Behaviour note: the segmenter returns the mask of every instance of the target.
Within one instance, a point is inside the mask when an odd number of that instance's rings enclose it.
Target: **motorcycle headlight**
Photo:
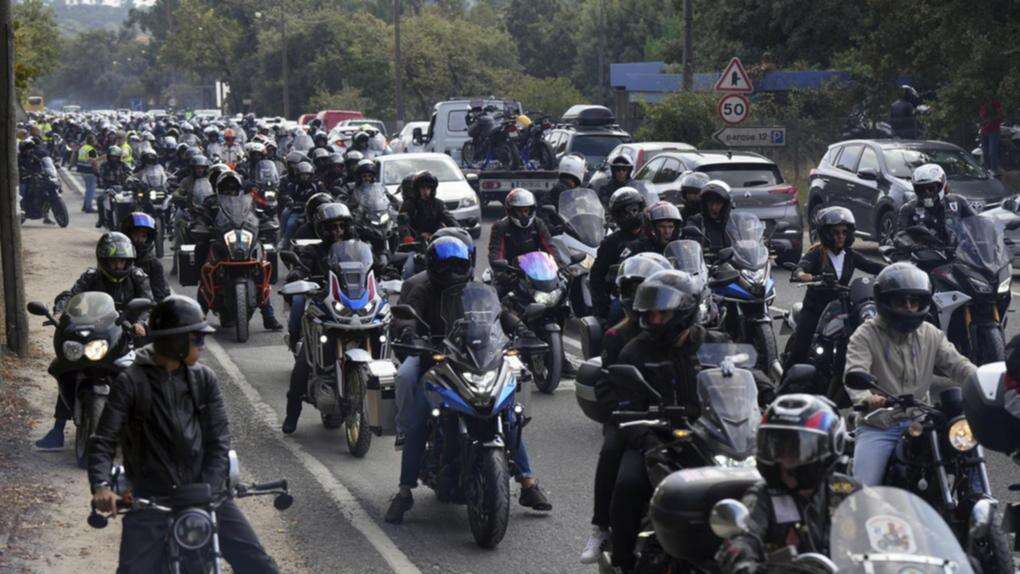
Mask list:
[[[950,444],[957,450],[963,452],[973,449],[978,443],[974,437],[968,422],[965,418],[961,418],[952,424],[949,429],[948,434]]]
[[[471,196],[469,197],[465,197],[460,200],[458,204],[458,209],[463,208],[468,208],[476,206],[478,203],[477,197]]]
[[[743,279],[749,283],[754,284],[759,284],[764,283],[766,275],[766,268],[762,268],[757,270],[741,270],[740,274]]]
[[[212,538],[213,530],[212,518],[205,510],[193,508],[185,511],[178,516],[173,525],[173,534],[175,542],[184,549],[193,551],[198,550],[206,546]]]
[[[82,343],[75,341],[65,341],[63,344],[62,349],[64,356],[67,360],[76,361],[80,359],[84,354],[85,348]]]
[[[1011,287],[1011,277],[1008,277],[1000,283],[997,289],[997,293],[1002,294],[1009,292]]]
[[[478,391],[483,392],[490,390],[495,382],[498,375],[497,371],[490,371],[482,374],[476,374],[468,372],[463,372],[462,377]]]
[[[234,249],[236,246],[246,250],[250,247],[254,238],[253,233],[247,230],[237,230],[226,232],[223,237],[224,241],[229,248]]]
[[[84,354],[90,361],[99,361],[106,355],[109,349],[108,342],[104,339],[99,340],[94,340],[87,343],[84,347]]]
[[[555,305],[559,301],[561,294],[561,289],[556,289],[550,292],[535,291],[534,298],[535,302],[542,305],[549,306]]]
[[[149,197],[150,201],[157,201],[159,197],[159,192],[155,191],[156,190],[151,190],[149,193]]]
[[[731,468],[751,468],[756,467],[756,461],[754,457],[748,457],[742,460],[735,459],[722,455],[714,455],[713,459],[716,465]]]
[[[274,200],[276,199],[276,195],[277,195],[275,191],[266,191],[264,194],[264,198],[269,201]]]
[[[333,309],[336,313],[341,314],[345,311],[346,308],[341,301],[334,301],[333,304]]]
[[[384,224],[390,221],[390,217],[389,213],[383,213],[379,219],[379,224]]]

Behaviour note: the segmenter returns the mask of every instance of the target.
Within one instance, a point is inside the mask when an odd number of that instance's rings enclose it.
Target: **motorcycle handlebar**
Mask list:
[[[278,489],[287,490],[288,486],[288,481],[285,479],[258,484],[253,484],[246,489],[250,491],[253,490],[259,491],[266,490],[276,490]]]

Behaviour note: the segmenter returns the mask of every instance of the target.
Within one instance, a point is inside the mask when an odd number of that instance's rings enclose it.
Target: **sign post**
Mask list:
[[[784,147],[786,143],[786,127],[735,127],[731,126],[717,130],[712,137],[724,145],[732,147]]]
[[[738,57],[733,57],[730,62],[717,81],[713,90],[724,93],[717,106],[717,110],[721,119],[728,124],[733,125],[741,123],[748,117],[750,109],[750,102],[743,94],[753,93],[753,85]]]

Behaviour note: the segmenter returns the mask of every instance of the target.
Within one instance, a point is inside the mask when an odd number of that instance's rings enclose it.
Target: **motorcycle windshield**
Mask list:
[[[314,142],[312,138],[306,134],[303,133],[296,136],[291,143],[291,151],[296,151],[307,152],[314,147]]]
[[[139,178],[147,188],[154,189],[164,188],[167,181],[167,177],[165,172],[162,167],[157,165],[147,169],[141,173]]]
[[[677,240],[669,243],[664,250],[663,254],[673,265],[678,270],[689,273],[693,277],[702,281],[706,281],[708,270],[704,259],[702,247],[698,242],[691,240]]]
[[[114,299],[109,294],[102,292],[84,292],[76,295],[70,299],[65,308],[63,317],[65,317],[71,326],[82,326],[89,325],[100,331],[107,329],[115,323],[119,316]]]
[[[206,178],[200,178],[194,182],[192,189],[192,205],[196,207],[201,207],[207,198],[215,194],[210,181]]]
[[[1002,232],[992,219],[982,216],[972,216],[960,219],[957,225],[957,233],[958,243],[956,251],[956,258],[960,261],[977,269],[995,273],[1010,263],[1010,257],[1006,249]]]
[[[577,188],[563,191],[559,198],[558,213],[575,232],[577,238],[589,246],[596,247],[600,244],[605,235],[605,210],[595,191],[589,188]]]
[[[447,346],[454,352],[459,360],[473,370],[481,372],[493,370],[497,368],[503,352],[509,344],[509,339],[503,331],[499,318],[503,308],[494,287],[479,283],[471,282],[444,290],[441,299],[441,313],[446,329],[445,337]]]
[[[831,525],[831,558],[842,572],[872,572],[876,574],[897,574],[906,572],[918,574],[953,572],[959,574],[974,574],[967,556],[960,546],[954,534],[939,514],[930,505],[914,494],[898,488],[879,486],[862,489],[846,498],[835,511]],[[948,569],[944,561],[950,562]],[[924,563],[938,561],[938,564]]]
[[[255,218],[252,197],[250,194],[242,194],[237,196],[232,196],[222,195],[218,196],[219,208],[219,212],[217,216],[217,228],[226,227],[237,228],[253,223],[257,229],[257,221]]]
[[[734,253],[733,262],[736,267],[748,270],[757,270],[764,267],[768,259],[768,251],[763,241],[765,226],[757,216],[749,213],[743,213],[737,212],[730,215],[726,228],[726,233]]]
[[[256,174],[256,181],[263,185],[274,187],[278,185],[280,177],[275,162],[263,158],[258,164]]]
[[[54,164],[52,160],[49,156],[46,156],[41,159],[42,172],[52,181],[59,181],[59,177],[56,169]]]
[[[371,247],[365,243],[355,240],[348,240],[333,244],[329,254],[329,266],[333,274],[339,283],[339,287],[346,300],[361,300],[366,292],[368,276],[372,269],[373,263],[373,257]],[[341,300],[340,293],[333,293],[335,299]]]
[[[519,256],[517,260],[518,266],[538,290],[544,290],[552,286],[553,282],[557,280],[558,267],[551,255],[542,251],[535,251]]]
[[[758,406],[757,387],[753,375],[747,369],[737,368],[728,371],[724,368],[713,368],[700,371],[697,378],[697,394],[701,413],[694,425],[694,432],[718,453],[737,460],[743,460],[754,454],[756,446],[756,435],[761,416]]]
[[[388,210],[390,206],[385,187],[382,183],[372,183],[374,184],[364,185],[358,189],[357,198],[360,209],[368,213],[375,213]]]
[[[643,180],[637,180],[633,182],[632,187],[636,189],[644,196],[646,205],[652,205],[660,199],[659,193],[648,186],[647,182]]]

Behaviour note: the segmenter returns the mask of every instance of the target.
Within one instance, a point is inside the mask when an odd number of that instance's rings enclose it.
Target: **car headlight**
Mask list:
[[[64,341],[62,349],[65,359],[72,361],[77,361],[83,356],[85,348],[82,343],[75,341]]]
[[[961,418],[952,424],[949,428],[948,435],[950,444],[957,450],[963,452],[973,449],[978,443],[974,437],[968,422],[965,418]]]
[[[765,267],[757,270],[741,270],[740,273],[742,278],[749,283],[756,284],[764,283],[766,275]]]
[[[484,392],[490,390],[498,375],[497,371],[490,371],[482,374],[476,374],[468,372],[463,372],[462,377],[479,391]]]
[[[471,196],[462,198],[458,204],[458,209],[463,208],[468,208],[476,206],[478,202],[477,198],[473,195]]]
[[[1001,294],[1009,292],[1011,287],[1011,277],[1008,277],[1000,283],[997,290],[998,293]]]
[[[173,534],[175,542],[184,549],[193,551],[198,550],[206,546],[212,538],[213,530],[212,518],[205,510],[193,508],[185,511],[178,516],[173,525]]]
[[[713,459],[716,465],[731,468],[751,468],[756,467],[756,461],[754,457],[748,457],[742,460],[738,460],[722,455],[714,455]]]
[[[561,289],[556,289],[550,292],[546,292],[536,291],[534,295],[534,299],[536,303],[547,306],[551,306],[555,304],[559,301],[561,294]]]
[[[90,361],[99,361],[106,355],[109,349],[108,342],[104,339],[99,340],[94,340],[87,343],[84,347],[84,354]]]

